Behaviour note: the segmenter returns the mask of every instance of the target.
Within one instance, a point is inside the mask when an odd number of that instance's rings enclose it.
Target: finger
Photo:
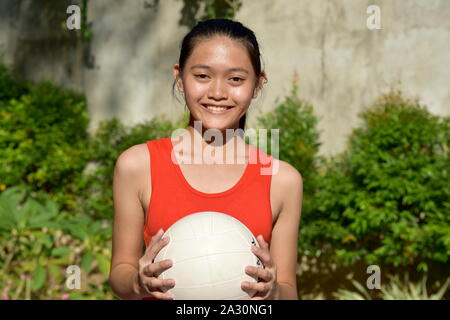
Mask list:
[[[168,237],[163,237],[165,238],[161,238],[153,244],[150,248],[148,252],[146,252],[146,256],[153,262],[155,258],[161,249],[165,246],[170,242],[170,238]]]
[[[153,277],[146,277],[148,278],[144,278],[143,285],[147,292],[151,294],[153,292],[157,292],[164,293],[171,289],[175,286],[175,282],[174,279],[161,279]]]
[[[161,279],[162,283],[160,288],[162,292],[166,292],[171,289],[174,288],[175,284],[175,280],[173,279]]]
[[[261,248],[268,248],[268,244],[267,243],[264,239],[264,238],[261,234],[257,236],[257,239],[259,244]]]
[[[267,283],[261,282],[257,282],[255,283],[244,281],[241,286],[242,289],[245,290],[253,290],[257,296],[265,296],[268,291],[269,287]]]
[[[143,270],[143,274],[148,277],[153,277],[157,278],[161,273],[170,268],[173,264],[172,260],[168,259],[165,260],[153,263],[151,263],[145,266]]]
[[[145,265],[145,264],[150,263],[153,261],[153,258],[150,258],[150,251],[154,244],[162,235],[164,233],[162,228],[160,228],[157,233],[153,235],[153,236],[146,247],[144,254],[141,258],[141,263]]]
[[[174,298],[174,296],[169,292],[151,291],[150,294],[157,299],[164,300],[173,300]]]
[[[143,258],[144,263],[151,263],[153,259],[154,258],[149,259],[150,255],[150,251],[154,244],[156,242],[161,238],[164,233],[163,229],[161,227],[156,234],[154,234],[146,248],[144,253]]]
[[[243,281],[241,284],[241,289],[248,294],[249,297],[253,297],[257,292],[255,289],[248,285],[250,283],[246,281]]]
[[[147,249],[151,247],[154,243],[160,239],[164,233],[163,229],[161,227],[156,234],[152,237],[148,247],[147,248]]]
[[[261,260],[265,268],[266,267],[271,267],[273,263],[272,262],[271,256],[269,251],[268,248],[259,248],[255,246],[252,246],[251,249],[254,254]]]
[[[153,291],[162,292],[164,293],[171,289],[175,286],[175,280],[173,279],[161,279],[152,277],[151,279],[145,281],[145,283],[146,287],[149,292]]]
[[[257,282],[258,280],[258,276],[256,275],[255,274],[252,268],[254,267],[250,266],[246,266],[244,270],[244,272],[250,276]]]
[[[258,281],[260,279],[264,281],[264,282],[268,282],[272,280],[273,279],[273,275],[268,269],[264,269],[258,268],[251,266],[247,266],[245,270],[246,273],[254,278]]]
[[[255,296],[250,299],[251,300],[264,300],[264,297],[260,296]]]

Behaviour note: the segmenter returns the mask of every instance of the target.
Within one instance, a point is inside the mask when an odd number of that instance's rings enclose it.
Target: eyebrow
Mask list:
[[[198,65],[195,65],[190,68],[191,70],[197,68],[201,68],[210,70],[212,68],[209,66],[201,64],[196,64]],[[248,74],[249,73],[246,69],[238,67],[234,67],[236,68],[231,68],[227,70],[232,72],[236,71],[240,71]]]

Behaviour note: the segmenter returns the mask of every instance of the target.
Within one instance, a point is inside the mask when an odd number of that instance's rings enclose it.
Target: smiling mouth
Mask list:
[[[213,111],[226,111],[233,108],[232,106],[220,107],[218,107],[210,105],[202,104],[202,106],[208,110]]]

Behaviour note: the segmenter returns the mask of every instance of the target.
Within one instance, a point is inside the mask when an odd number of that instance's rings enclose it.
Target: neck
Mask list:
[[[231,159],[232,163],[238,163],[249,156],[245,141],[233,130],[223,131],[216,129],[212,129],[205,134],[205,130],[201,130],[199,125],[193,126],[195,127],[190,126],[186,129],[185,133],[181,134],[176,140],[180,142],[176,144],[176,150],[183,156],[187,156],[190,158],[207,160],[205,158],[210,159],[210,155],[218,155],[222,154],[224,163],[230,163],[225,159]]]

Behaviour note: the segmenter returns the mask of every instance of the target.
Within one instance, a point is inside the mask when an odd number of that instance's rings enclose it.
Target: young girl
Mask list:
[[[176,285],[174,279],[162,279],[158,276],[173,265],[170,259],[154,263],[154,259],[160,250],[169,242],[162,239],[163,233],[175,222],[188,214],[205,211],[216,211],[228,214],[243,222],[257,238],[260,248],[253,246],[252,251],[263,263],[264,268],[246,267],[245,272],[257,281],[252,283],[244,281],[240,287],[253,299],[297,299],[296,273],[298,232],[300,220],[303,186],[301,174],[289,164],[264,153],[259,149],[245,142],[239,134],[227,135],[227,129],[244,129],[246,114],[252,99],[256,98],[266,79],[266,73],[261,68],[259,47],[253,32],[238,22],[224,19],[215,19],[198,23],[183,39],[179,62],[173,66],[174,84],[183,95],[190,114],[189,129],[175,138],[168,137],[133,146],[123,152],[117,160],[114,173],[113,194],[115,211],[114,218],[112,259],[109,281],[114,294],[122,299],[174,299],[168,290]],[[232,151],[232,161],[224,158],[221,163],[215,163],[205,158],[206,150],[214,150],[214,154],[226,155],[230,147]],[[269,161],[272,174],[262,174],[264,155]],[[219,134],[212,143],[204,134],[208,128]],[[147,247],[144,253],[142,239]]]

